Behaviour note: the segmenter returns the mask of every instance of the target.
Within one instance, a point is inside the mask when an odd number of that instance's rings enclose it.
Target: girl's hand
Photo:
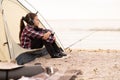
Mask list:
[[[42,39],[45,40],[47,40],[51,34],[52,33],[48,31],[48,32],[44,34]]]

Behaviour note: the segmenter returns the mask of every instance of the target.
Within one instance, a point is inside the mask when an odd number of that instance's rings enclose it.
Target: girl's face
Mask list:
[[[36,17],[34,17],[33,23],[34,21],[34,26],[39,26],[39,20],[37,15]]]

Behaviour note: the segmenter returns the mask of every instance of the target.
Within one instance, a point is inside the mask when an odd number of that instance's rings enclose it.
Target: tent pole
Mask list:
[[[10,57],[11,60],[12,57],[10,47],[9,42],[8,44],[9,41],[7,37],[8,36],[6,31],[5,27],[4,27],[6,40],[7,40],[8,49]],[[4,10],[2,8],[2,14],[4,25],[5,26],[7,26],[6,20],[5,19]]]

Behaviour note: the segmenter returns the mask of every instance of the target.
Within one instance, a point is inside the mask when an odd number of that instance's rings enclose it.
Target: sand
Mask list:
[[[120,51],[112,50],[99,50],[101,49],[97,50],[75,50],[75,49],[71,51],[73,52],[67,52],[67,54],[68,56],[63,58],[57,59],[50,58],[49,56],[42,57],[38,58],[31,62],[24,65],[33,65],[37,63],[42,63],[40,64],[44,67],[54,67],[52,68],[57,69],[59,70],[54,73],[54,74],[50,76],[48,80],[120,80]]]

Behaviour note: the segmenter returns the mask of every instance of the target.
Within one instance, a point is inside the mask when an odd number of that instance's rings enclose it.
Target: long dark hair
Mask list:
[[[25,27],[24,20],[27,24],[31,25],[34,25],[34,21],[33,23],[34,18],[38,15],[34,13],[28,13],[26,16],[21,18],[20,22],[20,26],[19,39],[21,38],[21,35]]]

